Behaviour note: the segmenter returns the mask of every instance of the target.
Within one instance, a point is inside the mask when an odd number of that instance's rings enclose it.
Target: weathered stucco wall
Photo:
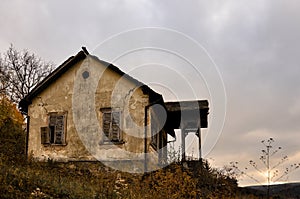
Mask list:
[[[119,160],[142,160],[144,157],[144,121],[145,111],[144,107],[149,103],[149,97],[135,84],[131,81],[117,73],[111,70],[105,70],[107,67],[102,63],[90,57],[89,57],[75,65],[33,99],[32,103],[29,107],[28,115],[30,116],[30,129],[28,147],[29,153],[32,153],[33,157],[42,160],[52,159],[64,161],[75,160],[93,160],[95,157],[104,161]],[[48,125],[48,114],[52,112],[67,113],[67,120],[66,145],[62,146],[58,145],[45,145],[41,144],[41,135],[40,128]],[[123,143],[114,146],[110,144],[101,144],[102,133],[97,131],[102,128],[102,108],[115,108],[121,110],[121,123],[120,127],[122,131]],[[97,143],[97,147],[96,152],[87,146],[86,142],[92,134],[92,142]],[[147,145],[149,150],[153,152],[151,156],[157,156],[150,146],[150,138]],[[91,86],[96,82],[95,93],[91,93]],[[98,124],[92,124],[96,117]],[[90,114],[81,114],[76,113],[92,113]],[[148,133],[152,129],[149,126]]]
[[[72,110],[72,106],[73,84],[75,75],[81,63],[80,62],[71,68],[53,83],[51,84],[36,97],[32,101],[32,103],[29,107],[28,114],[30,117],[28,148],[29,153],[32,153],[33,157],[41,160],[50,158],[51,159],[63,160],[75,158],[85,158],[89,155],[76,133],[73,122]],[[41,137],[40,128],[44,126],[48,126],[48,114],[52,112],[56,112],[60,113],[65,112],[67,113],[67,121],[66,144],[65,146],[53,145],[49,145],[45,146],[41,144]]]

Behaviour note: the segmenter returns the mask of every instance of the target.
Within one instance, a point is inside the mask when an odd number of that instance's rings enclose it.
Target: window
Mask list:
[[[154,113],[156,112],[151,111],[151,140],[150,142],[152,147],[156,150],[160,149],[159,148],[159,140],[161,132],[161,128],[162,128],[160,124],[160,122],[156,114]]]
[[[158,149],[159,141],[159,134],[160,134],[159,130],[157,126],[154,122],[151,121],[152,125],[151,123],[151,142],[150,142],[153,148],[156,150]]]
[[[103,137],[103,141],[106,142],[121,142],[121,138],[120,121],[120,111],[113,110],[109,108],[105,108],[107,109],[101,109],[102,113],[102,128],[104,136]]]
[[[48,119],[48,126],[46,127],[41,127],[41,140],[42,144],[52,144],[63,145],[67,142],[65,142],[66,128],[66,114],[64,114],[50,113]]]

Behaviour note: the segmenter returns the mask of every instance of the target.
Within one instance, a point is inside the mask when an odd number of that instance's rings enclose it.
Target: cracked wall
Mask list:
[[[116,108],[121,110],[121,127],[124,143],[115,146],[98,144],[96,158],[104,161],[119,160],[143,160],[144,142],[143,143],[144,130],[144,118],[145,114],[144,107],[149,103],[149,96],[143,93],[142,89],[136,86],[136,84],[112,70],[105,70],[106,66],[102,63],[88,56],[84,61],[79,62],[72,67],[54,82],[41,92],[38,96],[33,99],[28,112],[30,119],[28,150],[37,160],[44,160],[51,159],[60,161],[89,160],[95,160],[95,154],[93,157],[89,148],[84,145],[83,139],[88,139],[89,132],[78,134],[77,129],[84,129],[85,125],[89,123],[88,118],[83,124],[75,125],[74,112],[74,105],[79,112],[88,111],[95,113],[97,123],[96,126],[102,127],[102,115],[100,109],[109,107]],[[48,114],[52,112],[60,113],[67,112],[67,120],[66,145],[62,146],[58,145],[45,145],[41,144],[41,135],[40,128],[48,125]],[[74,101],[74,80],[80,75],[85,79],[93,78],[93,74],[101,74],[98,82],[96,86],[96,90],[92,97],[84,97],[85,100],[80,103],[72,105]],[[78,95],[87,92],[88,87],[83,86],[76,90]],[[102,133],[94,130],[93,134],[97,135],[97,143],[100,143]],[[93,110],[86,110],[86,104],[94,102]],[[151,156],[157,157],[156,151]],[[150,138],[147,145],[149,151]],[[120,153],[120,151],[125,151],[125,153]],[[81,117],[75,114],[75,117]],[[88,60],[88,65],[85,65]]]

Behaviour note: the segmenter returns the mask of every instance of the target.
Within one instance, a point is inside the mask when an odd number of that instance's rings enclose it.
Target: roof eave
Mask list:
[[[46,77],[37,85],[32,89],[32,91],[19,102],[19,105],[21,112],[26,114],[28,111],[28,107],[31,103],[32,99],[35,97],[48,86],[54,81],[58,78],[71,67],[78,62],[84,59],[87,55],[83,50],[76,54],[78,55],[72,56],[65,61]]]

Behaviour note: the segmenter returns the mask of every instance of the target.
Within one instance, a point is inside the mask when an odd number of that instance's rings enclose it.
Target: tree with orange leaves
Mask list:
[[[15,161],[25,157],[25,133],[22,127],[24,120],[22,114],[18,110],[15,104],[10,101],[7,96],[2,93],[0,96],[0,157]]]

